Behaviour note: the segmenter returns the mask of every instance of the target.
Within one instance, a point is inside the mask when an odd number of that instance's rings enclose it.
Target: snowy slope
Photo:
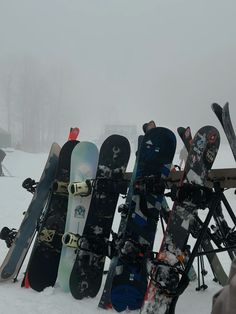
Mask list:
[[[107,312],[97,308],[100,294],[94,299],[84,300],[80,301],[76,300],[69,294],[62,292],[58,286],[51,288],[47,288],[43,292],[39,293],[29,289],[20,288],[21,281],[29,256],[27,256],[26,261],[22,268],[18,277],[19,281],[15,283],[10,282],[4,283],[0,283],[0,313],[21,314],[21,313],[28,314],[36,313],[44,314],[48,313],[53,314],[67,313],[76,314],[81,313],[85,314],[100,313]],[[31,154],[18,151],[7,152],[4,164],[14,177],[0,177],[1,204],[0,215],[0,228],[6,226],[18,228],[23,217],[22,212],[27,209],[32,196],[21,187],[22,182],[27,176],[38,180],[39,178],[48,154]],[[209,269],[206,281],[208,288],[206,291],[196,292],[197,282],[191,283],[188,288],[180,298],[177,305],[176,314],[185,313],[191,311],[191,314],[210,314],[212,295],[220,289],[220,286],[212,281],[212,275]],[[236,167],[231,153],[227,145],[223,145],[220,150],[214,168],[225,168]],[[236,204],[234,192],[235,191],[231,190],[226,192],[229,201],[234,210]],[[6,244],[0,241],[0,262],[2,262],[7,252]],[[221,253],[220,257],[228,271],[230,266],[230,261],[226,253]],[[159,241],[162,237],[160,228],[158,228],[155,247],[158,251]],[[114,230],[117,229],[119,222],[119,216],[117,215],[114,222]],[[132,170],[134,159],[134,154],[129,163],[128,171]],[[178,155],[176,155],[175,163],[178,163]],[[209,268],[206,261],[207,270]],[[108,268],[108,260],[106,264]]]

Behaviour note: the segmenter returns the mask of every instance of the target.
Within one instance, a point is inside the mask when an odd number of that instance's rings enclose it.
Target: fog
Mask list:
[[[27,121],[32,118],[33,124],[37,129],[38,121],[44,120],[39,133],[42,138],[64,142],[70,126],[79,126],[81,130],[80,136],[82,140],[93,140],[98,138],[107,124],[135,125],[139,134],[143,123],[153,119],[158,125],[168,127],[175,131],[177,127],[190,125],[194,131],[206,124],[212,124],[220,128],[219,124],[212,112],[210,106],[212,102],[224,103],[229,100],[232,120],[235,125],[236,119],[236,96],[235,92],[236,72],[236,44],[235,40],[236,24],[236,2],[231,0],[94,0],[0,0],[0,127],[7,129],[12,133],[13,141],[19,144],[22,140],[21,132],[29,134],[30,126],[23,128],[22,113],[27,115]],[[47,130],[45,136],[41,130]],[[32,133],[34,137],[38,134]]]

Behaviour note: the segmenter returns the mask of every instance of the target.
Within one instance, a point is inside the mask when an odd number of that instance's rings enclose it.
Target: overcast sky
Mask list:
[[[191,125],[195,131],[206,123],[220,127],[210,108],[210,104],[215,101],[223,104],[229,100],[233,122],[235,126],[236,118],[236,0],[83,0],[0,0],[0,59],[15,56],[30,56],[41,62],[53,63],[57,62],[74,69],[74,87],[71,91],[74,95],[74,99],[78,104],[78,110],[71,115],[71,125],[82,126],[81,134],[85,140],[87,134],[94,136],[107,123],[136,124],[140,132],[143,123],[152,119],[161,126],[166,126],[175,130],[179,126]]]

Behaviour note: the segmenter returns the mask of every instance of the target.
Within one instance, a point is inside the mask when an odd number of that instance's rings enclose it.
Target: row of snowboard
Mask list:
[[[18,232],[9,233],[9,251],[0,269],[0,281],[16,278],[22,264],[36,233],[37,234],[22,285],[40,291],[49,286],[54,286],[56,280],[64,291],[71,291],[75,298],[95,297],[100,289],[106,256],[110,257],[111,261],[100,303],[101,307],[106,308],[112,305],[119,312],[128,308],[134,310],[143,307],[142,313],[169,313],[180,293],[188,284],[187,274],[191,266],[192,260],[185,265],[186,247],[189,236],[198,230],[197,237],[201,238],[206,250],[209,250],[210,240],[204,235],[202,222],[197,219],[197,209],[202,208],[219,209],[220,204],[215,191],[206,187],[207,176],[216,156],[220,141],[219,133],[216,128],[209,126],[201,128],[193,139],[188,137],[186,131],[182,133],[187,148],[189,152],[182,175],[181,184],[174,185],[170,192],[174,205],[170,212],[164,195],[176,148],[176,138],[173,132],[166,128],[158,127],[152,122],[145,126],[145,135],[140,137],[132,176],[129,183],[124,177],[130,154],[129,142],[124,136],[114,135],[107,138],[102,145],[99,153],[96,146],[89,142],[79,142],[74,138],[69,140],[61,149],[57,144],[53,144],[43,173],[38,183],[28,179],[23,185],[33,193],[33,198]],[[157,224],[163,218],[167,226],[161,247],[158,254],[152,253]],[[121,218],[118,234],[112,233],[111,229],[118,200],[120,193],[126,196],[125,204],[119,207]],[[211,254],[211,262],[220,265],[216,255]],[[227,279],[222,268],[220,282],[224,283]],[[222,111],[227,110],[227,105]]]

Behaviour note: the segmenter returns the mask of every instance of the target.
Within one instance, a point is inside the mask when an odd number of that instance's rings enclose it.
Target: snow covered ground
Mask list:
[[[69,294],[63,293],[57,285],[53,288],[47,288],[43,292],[39,293],[30,289],[25,289],[20,286],[29,256],[28,255],[18,277],[18,282],[14,283],[10,282],[0,283],[0,313],[21,314],[30,314],[35,313],[46,314],[63,314],[67,313],[74,314],[82,313],[85,314],[100,313],[107,312],[97,308],[97,306],[102,288],[99,294],[95,299],[88,299],[80,301],[76,300]],[[32,196],[21,187],[22,182],[27,176],[37,180],[40,176],[48,154],[31,154],[13,150],[7,152],[4,164],[14,177],[0,177],[0,191],[1,197],[0,220],[0,228],[6,226],[18,228],[23,217],[23,213],[27,208],[30,202]],[[211,311],[212,296],[221,288],[218,284],[212,281],[213,277],[206,260],[206,267],[209,271],[205,279],[209,289],[205,291],[195,292],[197,282],[192,282],[178,301],[176,310],[176,314],[184,313],[199,314],[209,314]],[[221,146],[214,168],[228,168],[235,167],[235,161],[227,144]],[[236,208],[236,203],[234,190],[232,189],[225,193],[233,209]],[[221,253],[219,256],[227,271],[229,271],[230,261],[226,253]],[[4,242],[0,242],[0,264],[8,251]],[[161,229],[159,226],[156,239],[155,249],[159,249],[159,242],[161,238]],[[119,223],[119,217],[117,214],[114,221],[114,229],[115,231]],[[133,166],[134,156],[133,154],[129,164],[128,170],[131,171]],[[175,163],[179,162],[177,154]],[[108,268],[108,260],[106,266]]]

